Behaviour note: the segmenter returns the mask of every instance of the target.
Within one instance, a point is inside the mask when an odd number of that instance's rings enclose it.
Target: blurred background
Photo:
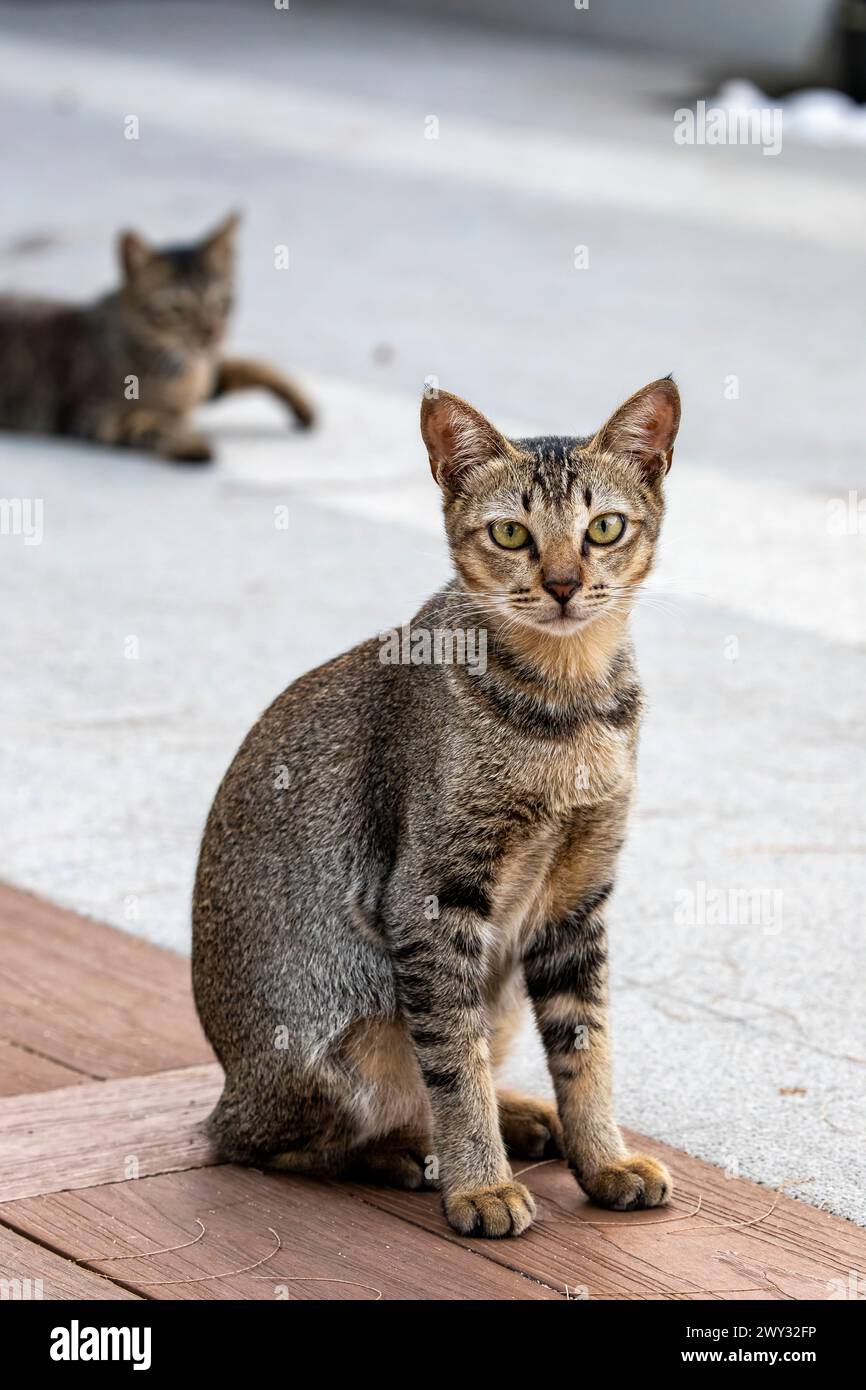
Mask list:
[[[181,952],[189,950],[189,897],[200,829],[220,776],[252,720],[291,679],[354,642],[407,619],[448,574],[438,505],[416,425],[421,387],[431,376],[513,432],[589,432],[642,383],[673,370],[684,400],[660,564],[634,622],[648,702],[636,811],[611,914],[618,1116],[645,1132],[866,1224],[866,1038],[864,1034],[864,772],[866,184],[862,3],[693,4],[685,0],[429,4],[115,2],[0,4],[2,159],[0,290],[88,298],[115,279],[114,234],[128,224],[157,241],[191,239],[240,206],[239,306],[230,344],[295,372],[321,407],[320,428],[304,436],[264,397],[234,398],[201,412],[219,459],[200,471],[56,440],[0,435],[0,497],[43,502],[42,542],[2,534],[2,735],[0,877]],[[703,103],[722,112],[779,111],[781,145],[677,143],[675,132]],[[535,1040],[527,1032],[513,1079],[547,1087]]]

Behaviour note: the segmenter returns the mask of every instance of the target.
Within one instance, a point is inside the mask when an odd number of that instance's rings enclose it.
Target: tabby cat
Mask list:
[[[187,426],[187,416],[200,403],[232,391],[261,386],[283,400],[303,427],[313,423],[313,409],[303,393],[278,371],[257,361],[219,357],[232,305],[234,243],[238,217],[234,214],[198,244],[154,249],[133,231],[121,234],[118,244],[123,275],[120,288],[89,305],[0,297],[0,428],[66,435],[110,445],[140,448],[176,461],[207,462],[213,457],[209,442]]]
[[[618,1210],[661,1205],[672,1191],[669,1174],[655,1159],[627,1152],[612,1113],[605,918],[632,793],[641,698],[628,631],[629,608],[653,561],[681,405],[673,380],[662,378],[633,395],[593,437],[507,439],[470,405],[443,391],[423,401],[420,426],[445,509],[443,513],[456,575],[413,619],[412,631],[483,628],[490,636],[486,669],[471,670],[459,661],[388,663],[381,640],[372,639],[300,678],[279,696],[250,732],[221,783],[205,829],[194,897],[193,981],[200,1018],[225,1070],[225,1088],[209,1125],[224,1158],[300,1172],[344,1174],[413,1187],[438,1179],[450,1225],[465,1234],[501,1236],[525,1231],[535,1212],[529,1190],[512,1176],[508,1158],[562,1154],[593,1201]],[[557,1104],[495,1089],[493,1078],[529,996],[546,1051]]]

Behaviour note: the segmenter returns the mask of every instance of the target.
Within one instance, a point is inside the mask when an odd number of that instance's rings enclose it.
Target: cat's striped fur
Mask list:
[[[225,1156],[294,1170],[364,1174],[416,1187],[438,1170],[448,1219],[458,1230],[494,1236],[521,1232],[533,1218],[533,1198],[512,1176],[507,1156],[563,1152],[588,1195],[616,1209],[659,1204],[671,1190],[668,1174],[654,1159],[627,1155],[611,1109],[605,916],[626,827],[642,702],[626,625],[634,591],[650,568],[663,510],[662,486],[679,420],[677,388],[666,378],[637,393],[593,438],[506,440],[471,407],[444,392],[422,404],[422,429],[443,503],[456,577],[414,618],[412,627],[485,627],[489,634],[487,670],[472,674],[465,665],[383,665],[377,640],[369,641],[302,677],[281,695],[251,731],[222,782],[205,830],[195,892],[193,969],[198,1012],[227,1074],[211,1128]],[[496,1091],[493,1079],[529,995],[555,1082],[556,1104]],[[517,551],[497,547],[488,527],[502,518],[523,526],[532,541]],[[627,519],[617,544],[594,545],[587,529],[600,512]]]
[[[65,435],[108,445],[143,449],[176,461],[206,462],[213,456],[207,439],[188,428],[188,414],[203,402],[231,391],[260,387],[282,399],[302,426],[313,423],[313,409],[297,385],[265,363],[219,356],[232,304],[234,242],[237,219],[234,215],[198,244],[153,249],[132,231],[118,239],[123,281],[117,290],[85,305],[0,296],[0,428]]]

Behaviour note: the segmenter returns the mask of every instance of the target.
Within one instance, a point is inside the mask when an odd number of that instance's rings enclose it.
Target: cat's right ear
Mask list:
[[[433,476],[441,488],[458,492],[475,467],[497,456],[509,456],[512,450],[508,442],[483,415],[459,397],[437,389],[422,399],[420,424],[422,437],[426,447]]]
[[[130,281],[134,280],[148,264],[152,258],[153,252],[149,245],[135,232],[127,230],[120,233],[117,244],[120,263],[125,276]]]
[[[203,250],[208,261],[220,268],[228,268],[231,264],[234,253],[236,234],[241,218],[240,212],[236,210],[228,214],[215,230],[204,239]]]

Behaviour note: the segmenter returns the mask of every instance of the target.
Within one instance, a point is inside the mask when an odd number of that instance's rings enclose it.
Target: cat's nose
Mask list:
[[[565,606],[580,584],[579,577],[571,575],[559,578],[547,580],[543,583],[543,588],[561,604]]]

